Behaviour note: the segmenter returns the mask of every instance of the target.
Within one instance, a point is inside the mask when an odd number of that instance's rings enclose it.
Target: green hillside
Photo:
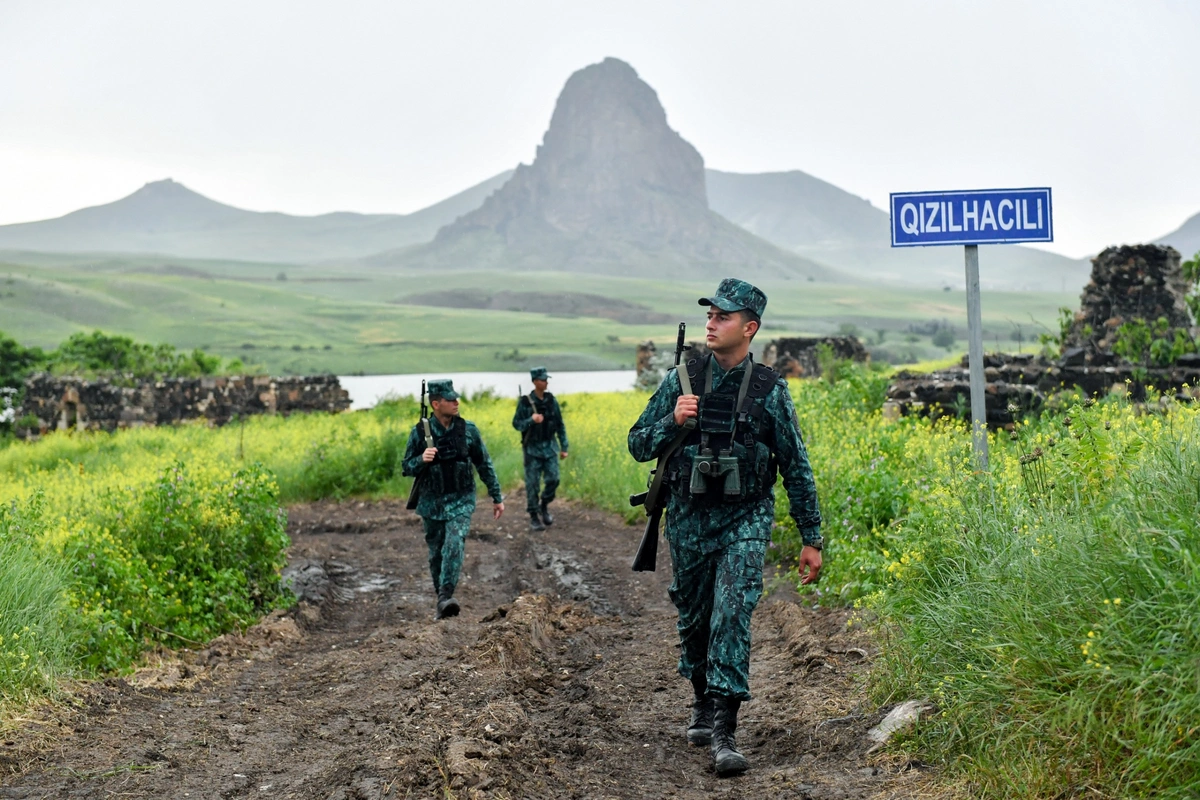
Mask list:
[[[541,272],[535,273],[462,272],[404,275],[367,271],[350,274],[315,266],[135,257],[124,258],[0,253],[0,329],[24,344],[51,348],[74,332],[95,329],[241,359],[275,374],[415,372],[437,365],[442,370],[519,370],[537,361],[557,369],[632,368],[636,343],[651,338],[664,343],[674,339],[674,323],[645,325],[587,316],[424,306],[406,302],[412,295],[511,291],[612,297],[689,322],[693,338],[700,338],[703,315],[696,298],[713,290],[710,284]],[[872,342],[884,331],[884,346],[922,358],[946,353],[930,344],[929,325],[949,324],[958,334],[957,350],[965,350],[965,305],[963,293],[784,281],[763,285],[770,297],[763,337],[832,333],[851,325]],[[1054,326],[1057,306],[1078,304],[1073,294],[984,292],[983,305],[986,347],[1016,350],[1016,325],[1026,343],[1044,326]]]

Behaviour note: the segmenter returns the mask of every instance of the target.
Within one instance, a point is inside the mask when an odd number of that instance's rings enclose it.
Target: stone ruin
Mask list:
[[[1112,350],[1118,329],[1123,323],[1139,319],[1151,323],[1161,318],[1166,319],[1172,336],[1176,329],[1184,329],[1195,339],[1200,329],[1196,329],[1185,300],[1189,288],[1181,269],[1181,256],[1174,248],[1157,245],[1134,245],[1108,248],[1093,260],[1092,276],[1081,297],[1081,308],[1076,314],[1063,344],[1063,361],[1095,365],[1114,363]]]
[[[855,336],[782,338],[769,341],[755,357],[759,362],[773,367],[787,377],[817,377],[821,374],[818,355],[820,346],[828,345],[836,359],[863,362],[869,361],[869,353]],[[660,353],[652,340],[638,345],[636,356],[637,378],[634,385],[641,390],[653,391],[661,381],[664,374],[674,363],[674,345]],[[687,347],[681,358],[683,362],[706,355],[709,349],[701,342],[687,342]]]
[[[829,347],[834,359],[865,363],[869,360],[869,353],[858,338],[853,336],[838,336],[836,337],[814,337],[784,338],[773,340],[765,347],[760,360],[788,377],[819,377],[821,373],[819,358],[820,349],[823,345]]]
[[[192,419],[204,419],[214,425],[223,425],[238,417],[255,414],[287,414],[314,411],[339,412],[350,408],[350,397],[333,375],[277,378],[258,376],[178,378],[123,387],[110,381],[54,376],[42,373],[26,379],[23,406],[18,416],[33,415],[37,420],[37,427],[27,429],[27,435],[37,436],[49,431],[71,429],[112,431],[123,428],[164,425]]]
[[[1092,277],[1081,295],[1081,309],[1076,313],[1065,336],[1061,356],[1055,360],[1029,354],[987,354],[984,358],[986,419],[990,428],[1012,427],[1016,412],[1038,409],[1051,394],[1073,385],[1091,397],[1131,389],[1134,400],[1141,399],[1147,386],[1187,402],[1195,396],[1194,387],[1200,386],[1200,353],[1183,354],[1172,365],[1148,367],[1126,363],[1112,352],[1119,326],[1139,318],[1149,322],[1165,317],[1172,333],[1182,328],[1194,339],[1200,336],[1185,302],[1188,287],[1180,268],[1180,254],[1171,247],[1153,245],[1110,247],[1093,259]],[[969,411],[969,358],[965,356],[958,367],[927,374],[899,372],[888,389],[885,414],[897,416],[915,413],[937,416]]]

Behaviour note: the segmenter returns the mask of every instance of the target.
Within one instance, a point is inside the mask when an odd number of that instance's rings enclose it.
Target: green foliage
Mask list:
[[[127,376],[137,380],[158,379],[173,377],[192,377],[215,374],[221,369],[222,358],[204,353],[200,348],[184,354],[168,344],[151,345],[135,342],[132,338],[95,331],[90,334],[78,333],[72,335],[47,357],[47,367],[57,374],[69,374]]]
[[[46,354],[39,348],[34,347],[26,348],[21,345],[14,339],[0,332],[0,388],[7,387],[19,388],[27,375],[39,368],[46,360]]]
[[[1191,259],[1183,262],[1181,266],[1183,277],[1192,285],[1185,299],[1192,316],[1194,322],[1200,323],[1200,252],[1196,252]]]
[[[1058,334],[1042,333],[1038,334],[1038,342],[1042,346],[1041,355],[1047,358],[1056,358],[1060,356],[1074,322],[1074,312],[1068,307],[1063,306],[1058,308]],[[1091,331],[1090,326],[1085,326],[1085,336],[1090,336]]]
[[[1179,356],[1187,353],[1196,352],[1197,344],[1184,329],[1171,329],[1169,322],[1165,317],[1160,317],[1151,325],[1141,318],[1124,323],[1118,328],[1113,346],[1113,352],[1132,364],[1142,366],[1165,366],[1175,362]]]
[[[1106,797],[1192,797],[1200,783],[1200,690],[1196,683],[1195,653],[1200,651],[1200,629],[1194,623],[1200,595],[1200,430],[1194,410],[1175,406],[1164,416],[1142,416],[1122,401],[1076,402],[1065,415],[1019,427],[1014,449],[994,448],[992,474],[970,472],[966,443],[908,451],[936,488],[910,496],[910,506],[893,536],[892,583],[872,598],[885,638],[880,668],[872,675],[879,698],[929,697],[940,710],[905,747],[939,760],[982,797],[1047,797],[1087,794]]]
[[[86,627],[80,643],[79,661],[87,667],[108,670],[122,668],[152,642],[174,647],[190,642],[201,642],[235,627],[247,626],[282,599],[279,580],[288,541],[274,479],[258,464],[239,469],[221,481],[192,475],[183,464],[176,464],[140,493],[109,491],[99,498],[80,534],[68,538],[62,552],[75,577],[70,596]]]
[[[934,346],[949,349],[954,345],[956,338],[953,329],[943,327],[931,336],[931,342]]]
[[[43,498],[35,496],[26,502],[0,503],[0,700],[20,700],[34,693],[53,691],[56,678],[71,672],[71,643],[74,621],[66,602],[64,566],[44,552]]]

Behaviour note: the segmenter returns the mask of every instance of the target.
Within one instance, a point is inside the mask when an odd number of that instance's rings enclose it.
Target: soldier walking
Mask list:
[[[561,409],[554,395],[547,390],[549,376],[545,367],[534,367],[530,372],[534,387],[533,391],[519,398],[512,424],[521,434],[528,513],[532,531],[542,531],[555,520],[547,507],[555,498],[560,479],[558,460],[567,458],[569,446]]]
[[[768,367],[754,363],[749,351],[768,300],[761,290],[739,279],[722,279],[715,294],[698,301],[707,307],[706,342],[711,354],[670,370],[627,437],[629,452],[639,462],[651,461],[669,448],[678,435],[684,438],[666,464],[665,485],[668,489],[665,536],[669,543],[674,572],[669,594],[677,609],[681,653],[677,671],[692,683],[694,695],[686,737],[691,744],[708,745],[719,776],[743,773],[750,763],[736,748],[735,735],[740,704],[749,699],[750,617],[762,594],[762,570],[774,520],[773,485],[780,474],[804,545],[799,559],[803,584],[817,581],[822,562],[821,522],[815,483],[786,381]],[[685,368],[698,394],[683,395],[677,370]],[[688,418],[697,418],[695,428],[683,433]]]
[[[497,475],[477,427],[459,416],[459,394],[455,392],[451,380],[429,381],[429,393],[433,414],[428,420],[433,446],[426,447],[424,423],[418,423],[411,433],[402,462],[402,473],[418,482],[419,496],[415,512],[422,517],[433,587],[437,594],[436,619],[458,615],[460,608],[453,596],[461,573],[465,542],[476,501],[475,469],[484,482],[494,503],[493,516],[498,520],[505,509]]]

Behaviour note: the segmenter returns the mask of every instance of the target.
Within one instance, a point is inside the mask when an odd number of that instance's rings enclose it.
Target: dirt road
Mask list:
[[[813,798],[910,797],[925,778],[916,770],[870,763],[865,733],[882,715],[867,706],[856,680],[869,665],[869,643],[846,627],[847,612],[803,609],[785,586],[768,594],[755,614],[751,686],[756,698],[743,706],[739,742],[753,769],[737,779],[717,779],[705,748],[688,747],[683,736],[691,686],[675,674],[674,614],[665,590],[671,574],[662,548],[658,573],[634,574],[628,567],[639,532],[600,512],[562,506],[556,524],[545,533],[529,533],[522,513],[510,513],[497,524],[483,508],[474,518],[460,590],[462,616],[437,623],[419,520],[397,503],[355,503],[294,506],[289,513],[293,568],[311,602],[272,617],[240,637],[225,637],[122,679],[111,679],[84,690],[76,709],[43,715],[0,746],[0,798],[558,798],[760,797]]]

